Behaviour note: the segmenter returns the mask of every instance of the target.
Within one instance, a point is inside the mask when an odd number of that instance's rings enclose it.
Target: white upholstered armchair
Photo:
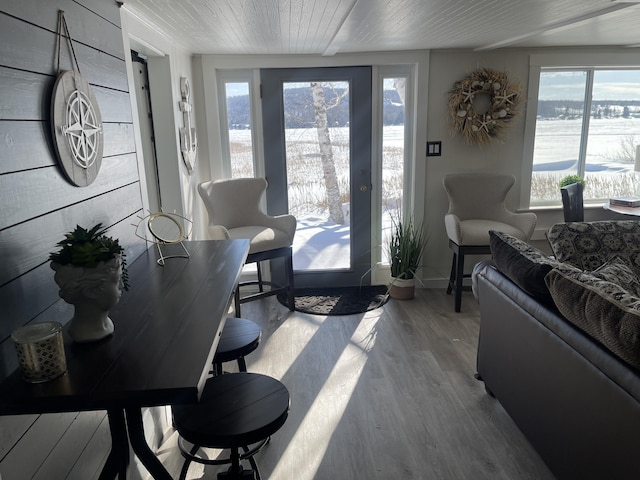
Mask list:
[[[459,313],[461,306],[461,293],[463,289],[463,278],[470,276],[464,273],[464,255],[490,254],[489,231],[494,230],[510,234],[524,241],[528,241],[533,233],[537,219],[534,213],[518,213],[508,210],[505,204],[505,198],[515,182],[515,176],[506,174],[480,173],[446,174],[442,182],[449,199],[449,209],[445,217],[445,225],[450,247],[454,253],[447,293],[455,292],[455,311]]]
[[[294,292],[292,258],[292,247],[296,226],[296,218],[289,214],[274,216],[266,215],[259,206],[267,187],[267,181],[263,178],[237,178],[205,182],[198,185],[198,191],[205,205],[209,220],[208,229],[210,239],[250,239],[250,247],[247,263],[257,263],[258,281],[241,282],[240,286],[251,284],[258,285],[259,292],[241,297],[239,292],[240,288],[236,289],[236,315],[240,317],[240,304],[249,301],[286,291],[290,310],[294,310]],[[283,287],[274,286],[265,292],[263,286],[271,283],[263,281],[260,262],[280,257],[284,258],[286,273],[287,285]]]

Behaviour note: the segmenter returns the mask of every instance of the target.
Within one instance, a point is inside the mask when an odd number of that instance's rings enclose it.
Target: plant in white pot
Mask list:
[[[74,305],[74,314],[70,322],[69,333],[72,339],[77,342],[86,342],[97,341],[114,333],[114,325],[108,315],[110,309],[118,303],[122,289],[128,289],[128,279],[124,250],[118,240],[104,235],[107,229],[98,224],[88,230],[78,226],[75,230],[66,234],[64,239],[56,244],[61,250],[50,254],[51,268],[55,271],[54,280],[60,288],[59,296],[68,303]]]
[[[415,225],[411,218],[404,221],[400,218],[392,219],[392,230],[388,248],[388,253],[391,269],[391,280],[388,294],[393,298],[400,299],[409,299],[413,298],[415,291],[416,272],[420,265],[427,238],[422,225]]]

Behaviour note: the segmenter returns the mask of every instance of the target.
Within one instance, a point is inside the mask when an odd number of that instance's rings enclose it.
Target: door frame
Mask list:
[[[218,76],[220,71],[247,69],[254,71],[256,80],[251,100],[256,113],[257,126],[256,135],[262,135],[261,104],[259,100],[259,68],[324,67],[353,66],[363,65],[372,66],[374,72],[382,68],[398,66],[410,67],[414,83],[411,89],[413,97],[412,130],[413,141],[408,150],[410,165],[408,170],[412,187],[411,197],[405,199],[414,219],[424,219],[426,225],[432,232],[431,238],[437,238],[441,229],[441,217],[436,215],[426,216],[427,184],[439,183],[427,176],[427,162],[425,156],[425,147],[427,140],[427,115],[429,108],[430,50],[345,53],[332,56],[306,55],[251,55],[241,56],[219,55],[205,55],[193,57],[194,76],[199,80],[194,82],[194,98],[201,98],[202,102],[196,105],[196,111],[202,111],[202,118],[198,118],[197,126],[201,145],[203,149],[202,161],[209,164],[202,171],[202,180],[224,178],[221,170],[224,159],[221,149],[220,120],[218,106],[217,90]],[[427,288],[443,288],[448,280],[448,267],[444,266],[442,249],[436,246],[425,251],[425,267],[420,269],[420,277]],[[388,264],[385,258],[380,256],[379,249],[371,250],[372,284],[387,284],[390,277]],[[262,168],[265,163],[262,140],[256,136],[255,151],[259,175],[264,175]],[[435,141],[441,133],[440,110],[431,110],[435,122],[432,134]],[[439,178],[443,167],[437,162],[431,164],[430,175]],[[378,88],[373,89],[374,106],[379,99]],[[433,192],[431,202],[438,203],[440,197]],[[448,259],[449,254],[445,244],[444,249]],[[379,81],[374,73],[373,83]],[[372,239],[372,245],[377,245],[377,240]],[[200,230],[194,225],[195,232]],[[374,119],[376,126],[379,119]],[[377,126],[373,130],[377,134]],[[204,232],[202,238],[207,238]]]
[[[265,172],[269,187],[267,191],[267,212],[272,215],[288,213],[288,203],[286,169],[286,150],[284,130],[283,82],[329,81],[346,81],[350,83],[349,101],[350,117],[350,206],[351,210],[350,221],[351,256],[349,269],[304,271],[293,271],[297,287],[369,285],[371,280],[371,254],[372,144],[372,66],[367,66],[261,69],[262,122],[265,159],[282,159],[278,162],[265,160]],[[274,278],[277,282],[276,271],[272,271]]]

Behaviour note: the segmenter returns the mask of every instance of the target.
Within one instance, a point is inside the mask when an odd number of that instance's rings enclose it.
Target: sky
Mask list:
[[[596,70],[594,78],[593,100],[640,100],[640,69],[634,70]],[[540,98],[546,100],[584,100],[584,88],[586,77],[585,71],[576,70],[571,72],[544,71],[540,80]]]

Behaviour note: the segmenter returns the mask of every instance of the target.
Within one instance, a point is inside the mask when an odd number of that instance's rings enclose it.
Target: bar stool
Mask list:
[[[173,423],[179,434],[178,445],[182,455],[185,459],[179,479],[185,479],[191,462],[212,465],[231,464],[226,472],[218,473],[217,479],[235,480],[242,479],[261,480],[258,467],[253,457],[282,426],[288,417],[290,398],[288,390],[280,381],[262,374],[240,372],[211,377],[206,381],[199,404],[173,405]],[[230,449],[230,457],[221,459],[210,459],[198,454],[201,447],[219,449]],[[241,460],[248,460],[252,469],[245,470],[241,464]],[[185,445],[185,441],[193,445],[190,449]]]
[[[222,364],[226,362],[237,361],[238,367],[241,372],[247,372],[245,356],[254,351],[260,343],[262,331],[257,324],[247,319],[241,318],[227,318],[220,337],[218,346],[213,360],[214,372],[215,375],[221,375],[223,372]]]
[[[236,178],[203,182],[198,185],[198,192],[204,203],[209,218],[208,231],[211,239],[250,239],[250,249],[245,264],[256,263],[258,280],[240,281],[234,297],[236,315],[240,315],[241,304],[251,301],[286,292],[289,310],[295,311],[294,290],[294,281],[292,257],[293,252],[292,248],[297,222],[295,217],[289,214],[269,215],[265,212],[262,203],[268,184],[266,178]],[[276,283],[263,280],[260,263],[280,258],[284,266],[283,279]],[[258,292],[239,295],[242,286],[258,286]]]
[[[454,308],[456,312],[460,312],[462,291],[472,289],[468,286],[463,286],[463,281],[472,275],[464,272],[464,260],[466,255],[487,255],[491,253],[490,246],[489,231],[494,230],[506,233],[526,242],[531,238],[535,228],[537,217],[533,212],[514,212],[506,208],[506,197],[516,181],[514,175],[494,173],[457,173],[443,176],[443,185],[449,200],[449,209],[444,218],[445,226],[449,241],[449,247],[454,252],[450,276],[447,288],[447,295],[455,291]]]

